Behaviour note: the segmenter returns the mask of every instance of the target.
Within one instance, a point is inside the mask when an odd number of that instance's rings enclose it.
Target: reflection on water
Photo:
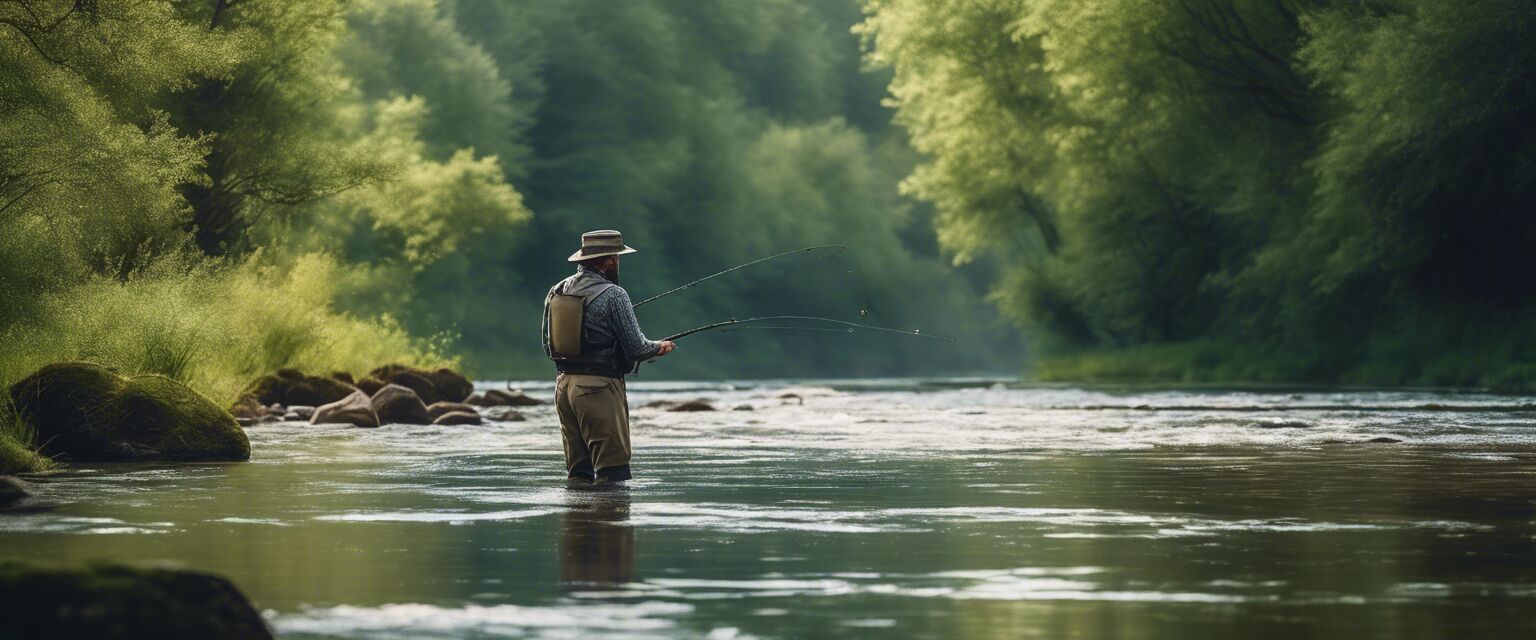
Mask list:
[[[621,585],[634,581],[635,547],[635,532],[629,521],[631,493],[626,485],[587,488],[575,487],[568,489],[569,495],[560,528],[560,573],[562,586],[568,589],[583,589],[593,586]]]
[[[394,426],[373,430],[282,424],[251,428],[252,463],[198,465],[80,465],[34,483],[39,501],[57,508],[0,516],[0,553],[63,562],[108,558],[174,563],[227,574],[249,593],[284,638],[794,638],[1180,638],[1271,637],[1408,638],[1528,636],[1536,631],[1536,507],[1536,415],[1521,398],[1415,392],[1285,393],[994,388],[989,384],[873,382],[836,386],[634,384],[632,402],[703,397],[752,410],[684,413],[638,408],[633,412],[637,476],[624,490],[565,487],[556,419],[548,406],[531,408],[528,421],[472,427]]]

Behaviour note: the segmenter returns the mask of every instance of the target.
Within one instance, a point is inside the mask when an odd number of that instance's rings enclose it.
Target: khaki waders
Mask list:
[[[591,479],[595,476],[612,481],[631,479],[629,464],[631,454],[629,418],[625,385],[622,379],[604,376],[562,373],[557,376],[555,401],[560,422],[567,468],[569,477]]]

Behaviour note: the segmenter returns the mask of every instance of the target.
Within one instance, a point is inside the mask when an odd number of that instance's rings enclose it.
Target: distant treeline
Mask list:
[[[360,371],[394,360],[430,364],[457,360],[481,377],[548,375],[537,333],[544,290],[573,269],[565,260],[585,229],[617,227],[641,252],[625,260],[623,282],[636,298],[750,258],[809,244],[846,243],[868,281],[863,285],[831,254],[750,271],[642,309],[641,320],[654,336],[735,315],[801,313],[856,319],[867,289],[870,322],[962,337],[956,349],[890,338],[768,331],[700,336],[654,373],[723,376],[884,374],[1016,366],[1013,333],[981,300],[991,267],[951,269],[932,236],[932,208],[899,197],[896,186],[918,160],[881,102],[890,73],[863,71],[859,41],[849,30],[862,17],[852,0],[762,1],[195,0],[82,3],[20,0],[0,3],[0,380],[14,380],[49,361],[86,358],[133,371],[163,372],[225,399],[249,378],[282,366]]]
[[[1536,112],[1536,11],[1528,0],[1109,0],[1089,3],[1076,0],[868,0],[860,30],[872,60],[891,69],[898,122],[926,158],[905,184],[907,191],[937,207],[939,240],[962,258],[993,255],[1008,265],[991,294],[1040,347],[1059,356],[1042,363],[1042,376],[1482,385],[1523,389],[1536,385]]]

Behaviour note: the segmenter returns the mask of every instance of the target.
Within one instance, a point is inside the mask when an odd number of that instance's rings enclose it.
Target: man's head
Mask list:
[[[602,257],[594,258],[580,261],[579,264],[586,268],[597,272],[613,283],[619,284],[619,266],[620,260],[618,255],[608,255]]]
[[[621,234],[614,230],[597,230],[584,233],[581,239],[581,248],[569,257],[567,261],[580,263],[585,267],[596,271],[614,283],[618,282],[619,268],[618,256],[636,251],[624,244]]]

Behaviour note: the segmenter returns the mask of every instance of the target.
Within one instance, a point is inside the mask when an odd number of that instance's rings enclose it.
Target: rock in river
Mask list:
[[[242,392],[236,408],[246,405],[250,399],[262,405],[300,406],[316,406],[341,400],[357,389],[351,385],[328,377],[312,376],[295,369],[281,369],[274,373],[263,376],[254,381]]]
[[[98,364],[79,362],[50,364],[10,387],[9,392],[20,414],[36,432],[36,441],[43,443],[43,454],[78,461],[205,461],[250,459],[250,445],[245,433],[230,414],[187,386],[160,375],[122,376]]]
[[[531,397],[519,390],[491,389],[485,392],[481,406],[535,406],[545,404],[541,400]]]
[[[453,411],[441,415],[434,420],[432,424],[439,425],[479,425],[483,423],[481,416],[477,412]]]
[[[350,424],[355,426],[367,428],[376,428],[380,426],[380,422],[371,405],[371,401],[368,395],[359,390],[339,401],[321,406],[315,409],[310,419],[311,424],[334,423]]]
[[[667,411],[680,412],[715,411],[716,408],[703,399],[697,399],[680,403],[667,409]]]
[[[269,640],[273,637],[251,602],[227,579],[211,574],[170,568],[136,568],[119,565],[90,565],[84,568],[53,568],[11,561],[0,562],[0,615],[5,639],[88,638],[95,640],[119,640],[149,638],[217,638],[225,640]]]
[[[455,402],[462,402],[474,391],[472,383],[464,376],[453,370],[445,368],[433,370],[397,364],[390,364],[371,371],[368,376],[392,384],[396,384],[410,388],[426,403],[430,404],[442,401]]]
[[[479,412],[472,406],[463,403],[445,402],[437,402],[428,406],[428,412],[430,416],[434,421],[447,413],[458,412],[474,413],[478,416]]]
[[[399,385],[391,384],[384,387],[371,398],[371,405],[381,423],[386,424],[402,423],[407,424],[432,424],[432,419],[427,408],[420,397],[412,389]]]
[[[483,414],[485,418],[500,421],[525,421],[526,417],[520,412],[514,408],[509,406],[497,406],[484,408]]]

